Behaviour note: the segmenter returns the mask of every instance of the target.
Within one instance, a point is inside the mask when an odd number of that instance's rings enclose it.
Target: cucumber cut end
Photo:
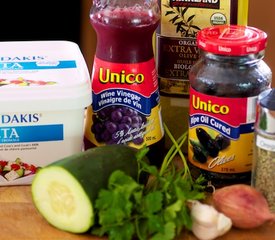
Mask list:
[[[33,180],[31,188],[32,196],[34,204],[37,209],[46,220],[52,225],[62,230],[77,233],[83,233],[89,230],[89,229],[94,223],[94,216],[93,205],[79,181],[68,171],[60,166],[50,166],[42,169],[37,173]]]

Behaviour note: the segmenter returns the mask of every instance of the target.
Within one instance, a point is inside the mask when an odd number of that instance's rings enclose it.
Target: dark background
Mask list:
[[[67,40],[79,43],[80,39],[80,21],[81,9],[80,5],[81,0],[35,0],[2,0],[0,3],[0,41],[27,40]]]

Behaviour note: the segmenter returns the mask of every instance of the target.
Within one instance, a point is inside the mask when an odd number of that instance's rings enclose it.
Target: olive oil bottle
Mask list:
[[[199,59],[199,52],[196,41],[196,36],[198,31],[206,27],[217,25],[231,24],[246,25],[248,17],[248,0],[198,0],[194,1],[186,0],[159,0],[159,4],[161,9],[161,20],[158,28],[156,32],[156,59],[158,75],[163,120],[176,139],[188,128],[189,86],[188,74],[191,67]],[[166,145],[171,145],[170,139],[166,139]]]

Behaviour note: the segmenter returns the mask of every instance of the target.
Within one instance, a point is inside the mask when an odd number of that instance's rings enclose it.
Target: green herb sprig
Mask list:
[[[95,204],[95,208],[98,218],[97,220],[98,224],[92,229],[91,233],[98,236],[108,235],[108,239],[113,240],[129,240],[133,239],[146,240],[171,240],[181,233],[183,228],[190,230],[192,226],[192,221],[188,204],[188,200],[200,200],[205,198],[204,191],[204,179],[201,177],[195,180],[192,179],[186,160],[181,150],[182,144],[186,141],[187,133],[185,133],[176,141],[173,137],[165,124],[165,131],[173,142],[173,145],[166,155],[160,169],[142,160],[149,150],[146,146],[137,152],[137,159],[140,165],[139,172],[147,172],[150,176],[148,183],[145,185],[139,183],[123,172],[119,170],[113,172],[109,179],[108,188],[101,190]],[[183,169],[177,169],[173,163],[173,159],[178,152],[183,162]]]

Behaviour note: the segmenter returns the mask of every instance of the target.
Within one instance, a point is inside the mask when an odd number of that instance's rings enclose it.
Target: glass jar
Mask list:
[[[270,87],[272,75],[271,70],[263,60],[265,50],[267,41],[267,34],[261,30],[251,27],[232,25],[227,26],[218,26],[206,28],[200,31],[197,36],[197,43],[201,52],[200,59],[194,64],[189,73],[190,89],[189,128],[188,158],[193,175],[196,176],[203,174],[207,180],[211,181],[213,185],[218,186],[229,185],[235,183],[250,183],[253,153],[253,148],[254,128],[257,97],[261,92]]]
[[[160,12],[157,0],[134,0],[130,1],[122,0],[95,0],[90,12],[90,19],[97,36],[97,43],[91,80],[92,84],[92,105],[87,110],[85,136],[85,149],[92,147],[109,144],[123,144],[136,148],[140,148],[146,144],[149,148],[148,157],[152,164],[160,166],[164,153],[164,132],[162,122],[157,74],[152,43],[152,36],[160,21]]]
[[[268,89],[263,92],[259,95],[257,107],[257,114],[255,126],[255,136],[254,153],[252,173],[252,186],[259,190],[266,197],[271,211],[275,212],[275,150],[275,89]]]

